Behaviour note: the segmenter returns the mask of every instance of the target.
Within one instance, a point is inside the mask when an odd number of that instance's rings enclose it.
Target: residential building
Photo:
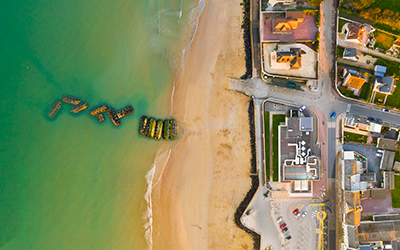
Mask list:
[[[386,171],[391,171],[393,168],[395,156],[395,152],[393,151],[388,150],[384,150],[384,152],[382,153],[380,165],[380,169]]]
[[[361,213],[362,209],[360,196],[360,192],[359,191],[355,192],[344,192],[344,204],[343,221],[342,225],[343,229],[343,234],[344,244],[347,249],[357,249],[359,245],[358,234],[358,227],[361,221]]]
[[[350,69],[344,69],[344,77],[343,86],[345,86],[349,89],[353,91],[355,95],[359,95],[359,91],[360,92],[363,85],[366,82],[366,78],[363,73]]]
[[[377,144],[377,148],[381,149],[388,150],[396,152],[398,149],[398,141],[396,140],[385,138],[378,138]]]
[[[358,228],[358,238],[359,242],[363,242],[363,244],[375,242],[381,242],[386,247],[382,249],[399,249],[398,240],[400,240],[400,219],[398,214],[384,214],[382,215],[373,215],[372,220],[368,221],[361,221]]]
[[[354,61],[358,61],[359,60],[360,52],[360,51],[355,48],[345,48],[343,53],[343,57],[341,58]]]
[[[391,77],[387,76],[383,77],[377,76],[375,77],[374,90],[375,91],[384,94],[389,95],[393,94],[394,90],[396,86],[395,83],[395,79]]]
[[[383,177],[384,189],[393,190],[395,189],[394,182],[394,172],[390,171],[382,171],[383,173]]]
[[[368,159],[360,154],[354,151],[343,151],[342,168],[342,189],[346,191],[364,191],[374,188],[376,179],[375,173],[367,173],[367,165]]]
[[[400,162],[396,161],[394,163],[393,170],[399,172],[400,172]]]
[[[299,48],[290,48],[289,51],[275,51],[271,52],[271,68],[276,68],[295,69],[300,69],[301,67],[301,49]]]
[[[345,36],[346,41],[351,42],[367,45],[370,32],[371,32],[372,28],[371,26],[357,23],[347,23],[347,26],[345,26],[346,38]]]
[[[269,2],[268,0],[268,5],[273,6],[279,3],[284,4],[290,4],[295,2],[295,0],[270,0]]]
[[[345,127],[349,127],[356,130],[360,130],[366,132],[376,133],[380,133],[382,129],[382,125],[380,124],[374,123],[372,122],[368,124],[360,122],[356,122],[356,119],[352,117],[346,117],[343,119],[344,125]],[[351,131],[356,133],[358,133],[355,131]]]
[[[398,38],[393,44],[393,46],[400,49],[400,38]]]
[[[362,209],[360,196],[360,192],[344,192],[344,197],[345,201],[344,206],[344,216],[343,223],[349,225],[353,226],[357,226],[360,224],[361,218],[361,213]]]
[[[386,72],[387,68],[387,67],[380,65],[376,65],[374,71],[374,75],[377,76],[383,77]]]
[[[287,11],[286,13],[286,17],[284,18],[274,18],[272,21],[272,33],[275,34],[291,34],[294,28],[295,30],[298,26],[298,24],[304,20],[303,12],[301,11]]]

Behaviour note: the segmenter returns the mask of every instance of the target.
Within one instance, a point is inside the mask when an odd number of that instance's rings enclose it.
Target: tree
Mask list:
[[[370,6],[376,1],[374,0],[353,0],[354,7],[359,10],[362,9],[364,9]]]
[[[308,3],[315,7],[319,6],[323,0],[307,0]]]

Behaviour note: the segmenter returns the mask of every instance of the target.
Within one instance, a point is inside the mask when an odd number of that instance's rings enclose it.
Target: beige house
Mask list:
[[[345,29],[346,35],[345,40],[349,42],[359,43],[365,45],[367,45],[370,32],[371,32],[372,28],[371,26],[357,23],[347,23],[346,27],[345,25]]]

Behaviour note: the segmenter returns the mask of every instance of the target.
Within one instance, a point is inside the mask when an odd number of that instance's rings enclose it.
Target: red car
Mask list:
[[[295,209],[293,212],[293,213],[296,219],[297,218],[300,216],[300,213],[298,209]]]
[[[286,227],[286,223],[284,223],[280,225],[280,229],[284,229],[282,228]]]

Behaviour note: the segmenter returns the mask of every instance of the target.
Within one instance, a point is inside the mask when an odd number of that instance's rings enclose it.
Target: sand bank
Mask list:
[[[207,0],[204,11],[200,18],[196,35],[186,56],[184,72],[176,80],[173,102],[173,116],[178,118],[184,129],[183,134],[171,150],[169,160],[165,167],[156,169],[152,194],[153,210],[153,249],[197,249],[252,249],[252,238],[234,225],[234,216],[235,210],[251,186],[249,175],[250,163],[250,151],[248,121],[247,117],[248,97],[226,90],[229,81],[228,77],[240,77],[245,71],[245,66],[241,22],[242,18],[240,0],[231,1]]]

